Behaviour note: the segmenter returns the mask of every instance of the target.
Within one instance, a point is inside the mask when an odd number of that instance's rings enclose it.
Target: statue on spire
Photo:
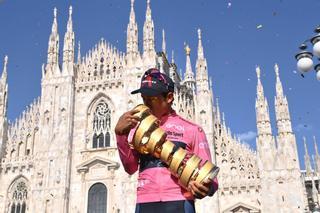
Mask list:
[[[166,45],[165,36],[165,32],[163,28],[162,31],[162,51],[166,56]]]
[[[9,56],[5,55],[4,60],[4,66],[6,69],[8,61],[8,57]]]
[[[188,44],[185,46],[186,55],[190,55],[191,49]]]
[[[54,19],[58,18],[57,17],[57,9],[58,8],[54,7]]]
[[[260,79],[260,77],[261,71],[259,66],[257,64],[256,68],[257,78]]]
[[[201,30],[202,29],[198,28],[198,39],[201,40]]]
[[[279,77],[279,68],[277,62],[274,66],[275,72],[277,77]]]
[[[72,6],[70,4],[69,11],[69,19],[72,15]]]
[[[174,50],[172,50],[171,61],[172,64],[175,63],[174,58]]]
[[[52,26],[52,33],[55,33],[56,34],[58,29],[57,28],[57,9],[55,6],[54,11],[54,18]]]
[[[4,58],[4,63],[3,72],[1,78],[2,78],[6,77],[7,73],[7,69],[8,57],[6,54]]]

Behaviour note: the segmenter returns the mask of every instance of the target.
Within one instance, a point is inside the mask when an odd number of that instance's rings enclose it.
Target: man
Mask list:
[[[140,154],[129,146],[128,141],[132,140],[134,129],[137,125],[139,121],[134,115],[138,111],[132,110],[123,114],[119,119],[115,129],[119,154],[123,165],[126,172],[131,175],[139,169],[139,173],[137,191],[137,198],[136,213],[149,213],[158,212],[165,213],[170,212],[174,213],[195,212],[194,203],[195,198],[201,199],[207,196],[212,196],[218,187],[217,178],[212,182],[208,182],[200,184],[193,181],[190,182],[187,190],[180,186],[176,177],[172,175],[167,166],[158,159],[150,155],[144,155]],[[174,100],[174,82],[166,75],[153,68],[146,71],[141,80],[141,88],[130,93],[132,94],[141,93],[144,104],[150,108],[152,114],[160,120],[160,127],[167,132],[167,139],[171,141],[175,144],[175,148],[182,147],[190,154],[194,153],[205,161],[211,159],[208,143],[204,132],[201,127],[186,120],[179,116],[172,108],[172,104]]]

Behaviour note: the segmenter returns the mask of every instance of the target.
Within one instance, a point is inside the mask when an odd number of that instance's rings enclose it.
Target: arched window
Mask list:
[[[26,184],[23,179],[21,179],[17,181],[12,188],[10,195],[9,193],[10,199],[10,212],[13,213],[19,212],[20,213],[25,213],[26,211],[26,203],[28,196],[28,190]]]
[[[24,154],[29,155],[31,154],[31,145],[32,147],[31,140],[31,135],[29,134],[26,139],[26,153]]]
[[[93,140],[92,147],[94,148],[109,147],[110,145],[110,138],[111,118],[111,112],[107,104],[103,101],[101,101],[97,106],[94,114],[93,125]]]
[[[200,122],[201,126],[205,126],[207,122],[205,121],[207,120],[206,117],[207,119],[206,113],[203,109],[200,113]]]
[[[96,183],[89,189],[88,196],[88,206],[87,213],[105,213],[107,208],[107,189],[104,184],[100,183]]]
[[[23,150],[24,152],[23,147],[23,142],[20,142],[18,146],[18,155],[19,157],[24,155],[24,153]]]

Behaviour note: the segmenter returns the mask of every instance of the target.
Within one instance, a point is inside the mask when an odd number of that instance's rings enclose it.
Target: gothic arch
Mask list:
[[[23,213],[27,212],[28,206],[28,202],[30,190],[29,182],[27,178],[22,175],[18,175],[12,182],[8,188],[7,195],[8,200],[7,205],[7,212],[18,212]]]
[[[86,133],[87,139],[88,145],[87,143],[87,148],[91,149],[92,148],[99,148],[113,146],[112,142],[114,137],[113,131],[112,130],[114,122],[114,116],[111,115],[115,113],[115,107],[111,99],[104,93],[100,92],[94,97],[88,106],[86,113],[87,113],[86,120]],[[99,109],[103,109],[105,117],[102,118],[97,115]],[[103,131],[99,131],[96,129],[103,129]],[[94,128],[98,125],[99,128]],[[104,127],[99,126],[100,125]]]
[[[112,114],[115,110],[115,107],[113,102],[110,98],[110,97],[105,94],[106,93],[99,92],[92,100],[88,106],[87,110],[86,111],[88,116],[94,109],[93,108],[97,105],[100,100],[105,100],[107,104],[111,107],[112,111]]]

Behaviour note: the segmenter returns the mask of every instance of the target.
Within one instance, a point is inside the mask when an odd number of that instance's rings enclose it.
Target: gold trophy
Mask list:
[[[166,135],[165,131],[160,128],[159,121],[155,116],[151,114],[150,109],[142,104],[135,107],[135,111],[136,110],[140,111],[133,115],[139,117],[140,121],[137,127],[132,140],[132,144],[135,150],[142,154],[150,154],[157,158],[160,158],[162,162],[168,165],[170,171],[178,178],[180,183],[183,187],[187,188],[190,181],[195,181],[199,183],[203,182],[208,180],[208,179],[212,181],[214,177],[216,177],[219,171],[219,167],[208,161],[207,160],[200,169],[201,158],[194,154],[193,153],[189,159],[187,156],[187,151],[181,147],[176,150],[174,149],[175,147],[174,143],[166,139],[167,135]]]

